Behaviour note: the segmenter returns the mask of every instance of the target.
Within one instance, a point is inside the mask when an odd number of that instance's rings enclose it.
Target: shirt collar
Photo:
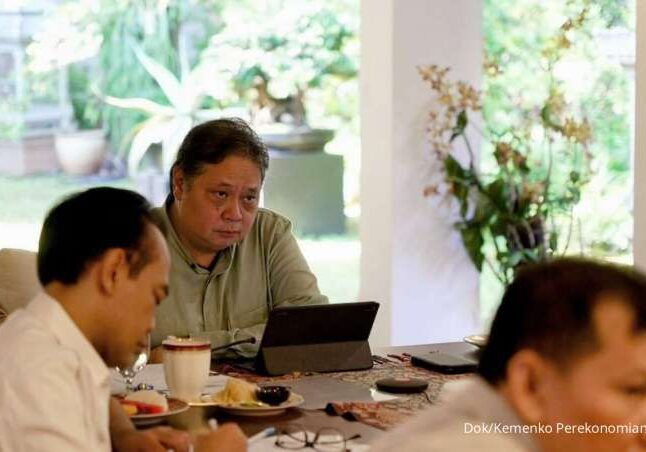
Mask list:
[[[76,352],[83,365],[88,368],[95,384],[99,386],[107,383],[110,376],[109,369],[94,347],[84,335],[57,300],[53,298],[43,291],[32,300],[26,308],[27,311],[46,324],[53,334],[59,344]]]

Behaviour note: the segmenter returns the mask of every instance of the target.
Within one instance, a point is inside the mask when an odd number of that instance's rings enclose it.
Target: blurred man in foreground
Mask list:
[[[0,343],[4,349],[0,357],[0,451],[145,451],[188,450],[189,434],[164,427],[138,432],[115,399],[110,399],[109,366],[129,366],[145,344],[147,336],[154,326],[155,307],[168,293],[169,254],[163,236],[151,220],[149,205],[140,195],[129,191],[110,188],[95,188],[68,198],[49,212],[42,228],[37,259],[38,275],[44,290],[24,309],[16,311],[0,327]],[[218,432],[220,447],[211,450],[244,450],[245,440],[237,428],[227,427]]]
[[[438,451],[442,450],[479,451],[625,451],[646,450],[646,295],[646,278],[633,269],[578,259],[564,259],[525,267],[506,291],[491,328],[489,341],[481,356],[479,377],[457,384],[441,404],[392,432],[375,445],[375,450]]]

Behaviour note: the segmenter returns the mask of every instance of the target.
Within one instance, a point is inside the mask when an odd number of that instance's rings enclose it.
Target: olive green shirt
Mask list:
[[[259,209],[249,233],[239,242],[220,252],[212,270],[206,269],[197,264],[180,241],[170,221],[166,206],[153,210],[153,217],[166,237],[171,257],[171,265],[169,295],[157,308],[155,329],[152,334],[152,347],[158,346],[167,335],[208,337],[214,347],[251,336],[257,337],[256,345],[246,344],[236,348],[236,352],[246,357],[256,353],[270,311],[273,307],[328,303],[327,297],[320,294],[316,278],[310,270],[291,231],[291,224],[288,219],[267,209]]]

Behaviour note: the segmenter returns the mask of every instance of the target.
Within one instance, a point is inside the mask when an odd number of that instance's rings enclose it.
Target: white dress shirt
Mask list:
[[[62,452],[87,451],[111,451],[109,431],[109,370],[100,356],[58,302],[43,292],[34,298],[26,308],[14,312],[0,327],[0,452],[58,451]]]
[[[442,399],[438,405],[432,407],[378,439],[371,448],[371,452],[403,451],[408,452],[470,451],[487,452],[526,452],[539,450],[531,434],[523,433],[475,432],[476,427],[504,425],[514,426],[523,424],[503,397],[481,378],[477,377],[449,384],[443,390]]]

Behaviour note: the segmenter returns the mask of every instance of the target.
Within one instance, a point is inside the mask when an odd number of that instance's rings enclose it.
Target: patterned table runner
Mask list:
[[[343,416],[345,419],[359,421],[380,429],[385,430],[399,424],[414,413],[435,403],[442,388],[446,382],[458,380],[466,375],[447,375],[412,366],[408,355],[391,355],[386,358],[377,358],[372,369],[361,371],[352,371],[328,373],[322,374],[297,372],[277,377],[265,377],[228,365],[214,366],[216,370],[229,376],[241,378],[257,383],[267,383],[292,379],[299,379],[306,376],[323,375],[343,381],[354,383],[374,389],[376,381],[385,378],[414,378],[424,380],[430,384],[424,393],[414,394],[407,394],[400,398],[394,400],[382,402],[338,402],[331,400],[326,409],[327,414]]]

